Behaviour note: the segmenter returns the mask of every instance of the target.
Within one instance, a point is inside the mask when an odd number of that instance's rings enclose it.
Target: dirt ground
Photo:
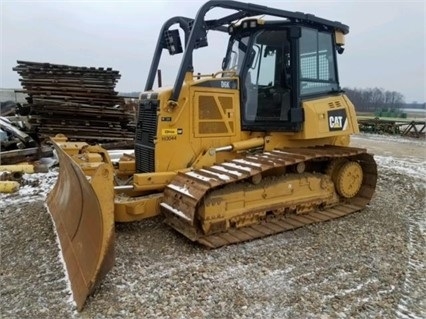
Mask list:
[[[115,266],[88,302],[83,312],[76,313],[65,277],[51,220],[44,205],[46,195],[56,180],[56,171],[26,177],[41,182],[38,187],[25,186],[18,193],[10,195],[0,194],[1,281],[0,314],[2,318],[426,318],[426,298],[425,239],[426,141],[422,140],[362,134],[352,138],[352,146],[367,148],[376,157],[379,173],[377,191],[369,207],[362,211],[346,217],[249,242],[213,250],[206,250],[192,243],[162,223],[160,218],[116,226],[117,257]]]

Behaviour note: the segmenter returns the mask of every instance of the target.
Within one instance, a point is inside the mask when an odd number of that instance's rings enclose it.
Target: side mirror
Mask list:
[[[165,47],[163,47],[168,49],[170,55],[173,55],[182,53],[183,51],[180,37],[179,30],[175,29],[176,30],[168,30],[164,32],[164,39],[163,37]]]

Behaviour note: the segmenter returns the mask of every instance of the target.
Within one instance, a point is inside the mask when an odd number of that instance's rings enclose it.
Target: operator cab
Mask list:
[[[248,19],[236,25],[230,25],[228,30],[231,35],[222,67],[225,70],[231,70],[236,72],[240,79],[242,112],[242,129],[253,131],[299,131],[304,118],[300,102],[304,99],[329,95],[340,91],[338,80],[335,47],[334,32],[326,29],[322,30],[305,25],[279,21],[265,21],[258,19]]]

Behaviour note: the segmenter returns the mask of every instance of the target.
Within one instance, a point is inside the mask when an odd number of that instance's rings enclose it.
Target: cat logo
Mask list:
[[[328,122],[329,130],[332,131],[346,130],[347,126],[347,118],[345,109],[338,109],[340,110],[336,110],[330,111],[328,113]]]
[[[343,118],[342,116],[332,116],[330,117],[329,118],[329,124],[330,128],[340,129],[343,128],[342,122]]]

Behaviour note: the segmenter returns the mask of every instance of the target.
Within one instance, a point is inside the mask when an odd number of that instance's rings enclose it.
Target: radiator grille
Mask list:
[[[233,108],[233,101],[232,97],[226,96],[218,96],[217,100],[212,96],[200,94],[198,101],[198,134],[205,135],[214,134],[218,135],[219,134],[223,136],[234,133],[234,119],[230,113]]]
[[[155,170],[155,149],[154,140],[156,136],[157,126],[157,116],[158,100],[146,100],[142,100],[139,106],[138,121],[136,130],[135,147],[136,168],[137,172],[143,173],[154,172]]]

